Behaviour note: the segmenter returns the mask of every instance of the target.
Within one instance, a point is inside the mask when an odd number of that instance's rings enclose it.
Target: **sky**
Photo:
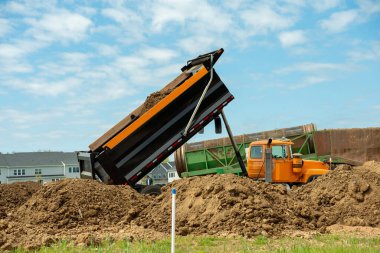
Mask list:
[[[141,104],[149,94],[161,88],[180,74],[180,68],[191,58],[224,47],[225,52],[214,67],[235,98],[225,109],[233,134],[242,134],[312,123],[316,124],[318,129],[372,127],[380,127],[380,1],[361,0],[355,1],[333,0],[236,1],[192,0],[124,1],[120,0],[108,1],[40,0],[12,1],[0,0],[0,152],[63,151],[88,150],[88,145]],[[214,129],[211,123],[205,130],[205,134],[193,137],[195,141],[226,136],[213,134]]]

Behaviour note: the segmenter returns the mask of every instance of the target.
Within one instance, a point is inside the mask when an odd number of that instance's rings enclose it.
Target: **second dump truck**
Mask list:
[[[330,164],[325,162],[307,159],[303,158],[301,153],[312,152],[312,143],[310,133],[314,132],[315,128],[315,124],[309,124],[301,126],[238,136],[234,137],[238,149],[245,162],[248,177],[257,180],[264,180],[268,182],[292,184],[302,184],[310,181],[321,175],[326,174],[329,170]],[[227,138],[222,138],[211,140],[186,144],[175,152],[175,159],[177,172],[182,177],[188,177],[200,175],[215,174],[224,174],[228,173],[241,174],[241,168],[237,160],[231,141]],[[268,136],[292,136],[294,141],[284,138],[273,139]]]
[[[309,124],[273,130],[240,135],[234,137],[238,149],[247,167],[248,174],[250,178],[275,182],[292,183],[305,183],[325,173],[327,165],[331,170],[338,164],[360,165],[368,161],[380,161],[380,127],[362,128],[332,129],[317,130],[316,124]],[[236,158],[231,142],[227,137],[197,142],[187,143],[175,152],[176,169],[181,177],[188,177],[200,175],[233,173],[240,174],[241,170]],[[272,163],[272,177],[265,173],[266,166],[264,165],[265,151],[268,147],[267,143],[270,138],[274,139],[271,145],[273,158]],[[301,169],[296,167],[302,165]]]

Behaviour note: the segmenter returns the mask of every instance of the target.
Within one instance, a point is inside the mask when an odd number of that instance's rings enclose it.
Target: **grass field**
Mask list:
[[[199,253],[242,252],[294,252],[298,253],[327,252],[335,252],[344,253],[349,252],[380,252],[380,237],[367,238],[362,238],[350,236],[326,235],[316,235],[307,239],[297,237],[295,238],[286,237],[278,239],[267,238],[260,236],[250,240],[241,238],[194,237],[190,236],[176,238],[176,252],[180,253],[195,252]],[[69,243],[64,242],[48,247],[42,248],[36,251],[40,253],[44,252],[48,253],[55,252],[111,252],[144,253],[171,252],[170,239],[166,239],[153,242],[145,241],[120,241],[114,242],[110,241],[106,241],[101,245],[95,245],[84,247],[74,246]],[[27,251],[21,250],[16,250],[17,253]]]

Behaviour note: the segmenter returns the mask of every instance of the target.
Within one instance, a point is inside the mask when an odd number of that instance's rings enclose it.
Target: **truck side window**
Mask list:
[[[275,158],[284,158],[288,157],[286,146],[287,145],[284,145],[280,146],[272,146],[272,157]]]
[[[262,146],[253,146],[251,147],[250,158],[258,159],[262,158],[262,150],[263,150]]]

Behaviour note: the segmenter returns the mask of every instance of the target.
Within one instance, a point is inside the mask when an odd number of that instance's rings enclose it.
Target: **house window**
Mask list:
[[[35,175],[41,175],[42,174],[42,170],[40,169],[35,169]]]
[[[17,176],[24,175],[25,175],[25,169],[17,169],[15,170],[14,171],[14,175],[16,176],[19,175]]]
[[[53,177],[52,182],[56,182],[60,180],[59,178],[54,178]]]
[[[69,173],[79,173],[80,171],[79,167],[69,167]]]

